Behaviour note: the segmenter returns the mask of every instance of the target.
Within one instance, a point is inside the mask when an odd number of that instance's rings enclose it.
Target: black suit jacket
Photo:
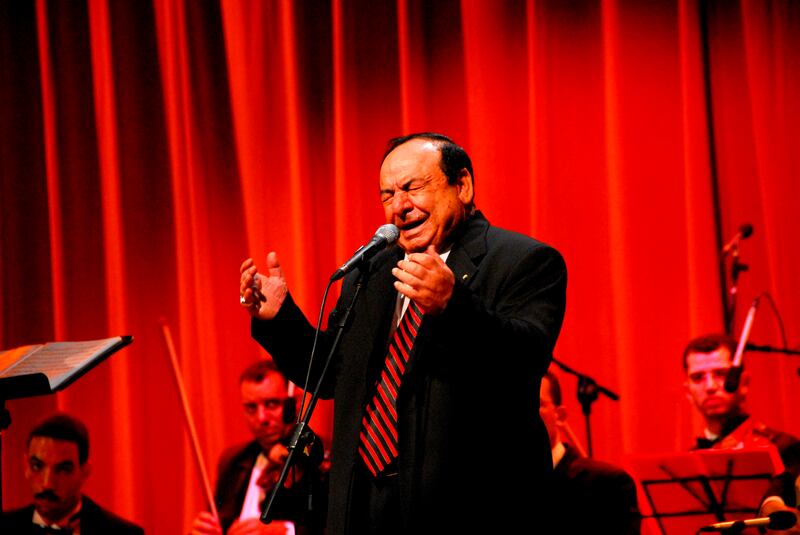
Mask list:
[[[239,517],[246,495],[252,471],[261,448],[256,440],[246,443],[233,446],[225,450],[220,457],[215,497],[218,512],[223,532],[227,532],[233,522]],[[297,535],[319,533],[322,528],[326,500],[324,482],[312,468],[307,466],[309,476],[290,489],[284,488],[278,494],[271,510],[271,517],[276,520],[287,520],[295,522]],[[308,491],[312,490],[312,511],[308,511]],[[313,489],[307,486],[313,479]]]
[[[221,456],[218,466],[218,477],[215,496],[217,508],[223,532],[226,532],[232,523],[239,515],[244,502],[251,473],[261,449],[257,442],[253,441],[246,444],[242,444],[226,449]]]
[[[398,482],[402,530],[409,533],[450,532],[460,529],[518,529],[546,510],[552,466],[548,436],[538,414],[540,380],[548,366],[563,319],[566,296],[566,266],[558,251],[525,235],[495,228],[478,212],[466,221],[446,260],[457,281],[447,309],[440,316],[423,318],[397,400],[399,437]],[[353,504],[352,482],[360,460],[357,453],[361,418],[383,364],[396,300],[391,271],[404,252],[394,245],[345,278],[340,298],[320,338],[309,387],[315,385],[335,335],[334,328],[353,297],[358,277],[364,274],[364,284],[353,309],[320,396],[335,398],[328,523],[329,535],[347,533],[348,512]],[[315,330],[289,296],[273,321],[252,320],[252,334],[293,382],[303,387]]]
[[[634,480],[625,470],[608,463],[579,456],[575,451],[567,446],[566,453],[555,468],[553,492],[555,497],[555,511],[558,533],[563,535],[596,533],[606,535],[636,535],[640,533],[641,517],[638,506],[637,492]]]
[[[120,535],[143,535],[144,531],[141,527],[126,520],[103,508],[84,495],[80,516],[81,530],[81,535],[105,535],[109,534]],[[0,525],[2,534],[25,535],[34,532],[32,520],[35,506],[30,505],[4,514]]]

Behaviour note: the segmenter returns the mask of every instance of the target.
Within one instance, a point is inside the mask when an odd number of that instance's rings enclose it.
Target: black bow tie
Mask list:
[[[696,441],[696,449],[709,449],[713,447],[717,440],[712,441],[704,437],[698,437]]]
[[[68,528],[64,528],[58,529],[48,526],[43,526],[33,523],[33,534],[38,535],[72,535],[72,529]]]

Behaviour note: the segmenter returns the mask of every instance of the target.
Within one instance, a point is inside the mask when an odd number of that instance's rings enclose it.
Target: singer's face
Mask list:
[[[47,522],[57,522],[73,511],[81,497],[81,488],[90,471],[88,463],[83,465],[79,463],[78,447],[75,442],[44,437],[34,436],[31,440],[25,460],[25,477],[29,481],[34,497],[34,507]]]
[[[440,254],[448,245],[454,231],[465,220],[473,198],[472,176],[464,169],[455,184],[450,184],[440,165],[441,153],[435,144],[426,139],[413,139],[393,149],[383,162],[380,174],[380,190],[386,222],[396,225],[400,231],[398,243],[405,252],[423,252],[432,244]]]
[[[743,406],[748,386],[746,373],[742,375],[739,388],[735,393],[728,393],[724,388],[725,379],[731,366],[731,357],[730,352],[726,347],[721,347],[716,350],[708,353],[695,352],[687,354],[687,381],[686,386],[688,395],[703,415],[708,419],[722,419],[739,414]]]
[[[283,422],[283,411],[284,403],[287,397],[287,386],[283,378],[276,374],[270,373],[260,383],[244,380],[241,385],[242,404],[247,425],[251,432],[264,450],[267,451],[284,437],[289,429],[289,425]]]

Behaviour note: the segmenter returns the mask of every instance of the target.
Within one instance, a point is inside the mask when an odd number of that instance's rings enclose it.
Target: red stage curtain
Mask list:
[[[0,8],[0,347],[131,334],[136,341],[58,395],[9,401],[13,423],[3,435],[3,499],[7,509],[30,501],[21,463],[27,434],[36,421],[57,408],[77,414],[90,426],[94,472],[85,491],[95,499],[141,524],[152,534],[184,532],[205,502],[162,336],[162,325],[173,333],[206,465],[214,478],[216,459],[225,446],[248,438],[238,403],[238,373],[263,353],[250,339],[248,319],[237,302],[238,264],[277,250],[296,300],[315,321],[328,277],[383,222],[376,181],[386,139],[421,129],[447,133],[468,149],[474,159],[477,204],[495,224],[538,237],[562,250],[569,267],[568,315],[554,356],[621,395],[618,404],[602,397],[593,407],[591,423],[595,457],[623,464],[629,454],[686,449],[701,426],[682,389],[681,350],[691,336],[724,329],[719,248],[747,221],[756,231],[740,248],[749,270],[741,275],[734,333],[738,336],[749,303],[764,291],[750,341],[781,346],[780,316],[789,346],[800,344],[800,191],[800,9],[791,1],[670,0],[646,3],[630,0],[255,1],[205,2],[102,0],[66,1],[1,2]],[[800,435],[797,361],[778,354],[748,353],[752,411],[768,424]],[[574,377],[561,374],[573,428],[586,440]],[[320,403],[313,426],[329,438],[331,404]],[[489,422],[479,422],[471,449],[496,440]],[[491,384],[475,395],[502,396],[504,384]]]

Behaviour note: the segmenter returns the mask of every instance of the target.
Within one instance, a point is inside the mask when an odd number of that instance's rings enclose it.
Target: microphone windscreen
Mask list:
[[[387,244],[391,244],[395,242],[398,238],[400,233],[398,227],[392,224],[385,224],[378,228],[375,235],[384,238],[387,242]]]
[[[728,371],[725,379],[724,386],[725,391],[729,393],[733,393],[737,391],[739,387],[740,380],[742,372],[742,366],[732,366]]]
[[[753,232],[753,228],[751,224],[747,223],[746,223],[742,225],[741,225],[739,229],[740,230],[742,239],[745,239],[751,236]]]

